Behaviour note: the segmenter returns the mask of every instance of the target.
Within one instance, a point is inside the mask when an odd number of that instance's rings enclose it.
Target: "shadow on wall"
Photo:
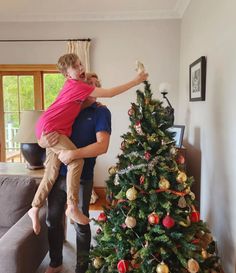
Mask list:
[[[194,144],[192,145],[186,142],[184,142],[184,146],[186,147],[187,151],[186,159],[187,165],[186,167],[188,176],[193,176],[195,181],[191,189],[194,193],[196,196],[196,200],[198,204],[199,209],[200,211],[200,202],[201,182],[201,159],[200,140],[200,128],[195,128],[194,131]]]

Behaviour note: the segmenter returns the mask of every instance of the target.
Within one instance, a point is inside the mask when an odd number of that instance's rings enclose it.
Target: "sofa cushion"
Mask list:
[[[9,176],[0,175],[0,227],[10,227],[16,223],[29,209],[37,187],[36,181],[33,179],[26,176],[13,176],[7,175]]]

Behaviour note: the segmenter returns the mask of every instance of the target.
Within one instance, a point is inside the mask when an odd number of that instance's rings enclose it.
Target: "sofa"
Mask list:
[[[35,235],[32,228],[32,224],[27,212],[31,206],[31,203],[38,185],[35,180],[26,176],[0,175],[0,273],[34,273],[44,258],[48,250],[47,228],[46,223],[46,209],[44,206],[40,211],[41,231],[39,235]]]

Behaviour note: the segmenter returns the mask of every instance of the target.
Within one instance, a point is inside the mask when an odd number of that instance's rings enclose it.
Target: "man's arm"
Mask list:
[[[107,131],[101,131],[96,133],[96,136],[97,142],[91,144],[87,146],[73,150],[64,150],[60,152],[59,156],[59,160],[63,162],[64,164],[68,164],[72,161],[76,159],[83,158],[88,158],[95,157],[102,154],[106,153],[109,145],[110,135]]]

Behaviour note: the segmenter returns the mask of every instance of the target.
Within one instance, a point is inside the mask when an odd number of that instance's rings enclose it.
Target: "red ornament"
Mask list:
[[[185,163],[185,157],[182,155],[180,155],[176,158],[178,159],[176,160],[178,164],[182,164],[181,165]]]
[[[99,215],[97,220],[100,222],[106,222],[107,218],[106,214],[103,212],[102,211]]]
[[[140,184],[144,184],[144,183],[145,178],[143,174],[140,178]]]
[[[151,156],[152,155],[148,152],[145,152],[144,156],[147,161],[149,161],[149,160]]]
[[[148,218],[148,222],[152,225],[155,225],[159,223],[159,216],[154,212],[150,214],[149,214]]]
[[[120,260],[117,265],[117,270],[118,268],[119,273],[124,273],[128,272],[129,268],[129,261],[125,260]]]
[[[135,109],[131,108],[128,110],[128,115],[131,116],[133,115],[135,111],[133,110]]]
[[[198,222],[200,221],[200,213],[197,211],[195,210],[191,212],[190,217],[191,222],[195,222],[193,223]]]
[[[170,228],[172,228],[175,224],[175,222],[173,218],[168,215],[170,214],[167,214],[163,220],[162,223],[165,227],[169,229]]]

